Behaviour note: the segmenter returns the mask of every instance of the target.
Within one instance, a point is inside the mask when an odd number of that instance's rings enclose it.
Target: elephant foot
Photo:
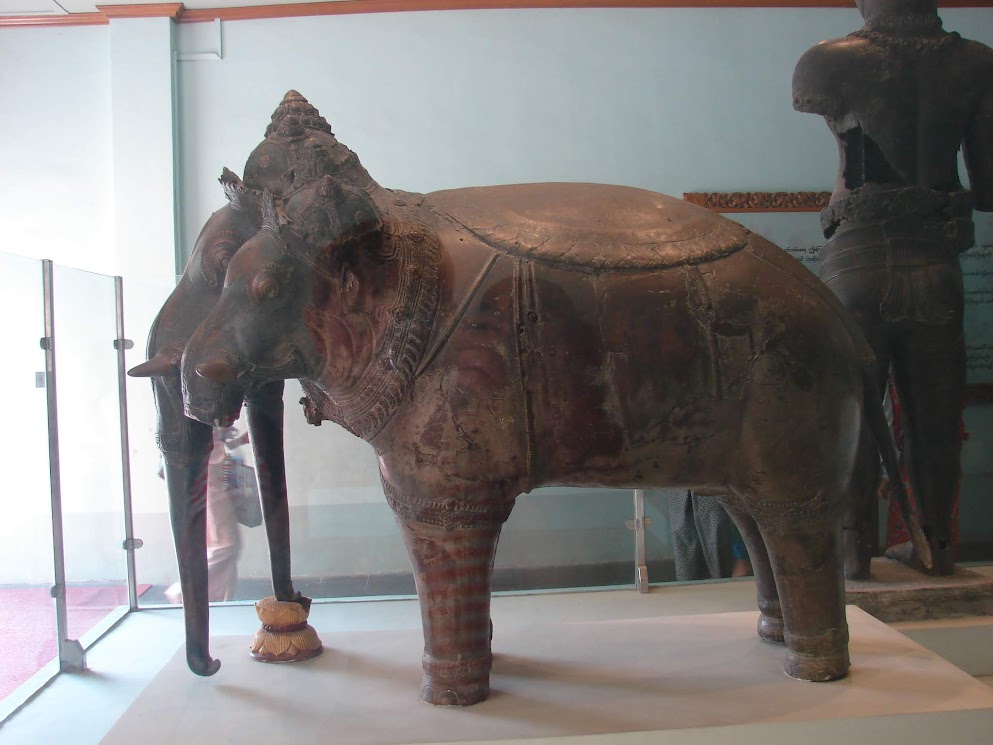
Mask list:
[[[785,671],[788,676],[800,680],[811,682],[826,682],[841,679],[847,677],[850,667],[849,655],[846,651],[824,656],[807,655],[788,651],[786,656]]]
[[[954,561],[949,547],[943,542],[937,542],[937,545],[932,545],[932,552],[934,563],[932,568],[925,567],[914,550],[912,543],[906,542],[891,547],[885,551],[886,557],[905,565],[918,572],[932,576],[951,576],[954,572]]]
[[[469,706],[485,700],[489,695],[489,675],[492,664],[492,655],[466,660],[451,660],[437,659],[425,654],[422,662],[424,671],[421,693],[422,700],[433,705],[442,706]]]
[[[760,598],[758,604],[760,612],[757,628],[759,637],[765,641],[779,643],[784,642],[784,624],[781,606],[778,599]]]
[[[303,595],[299,592],[291,589],[287,592],[283,592],[275,591],[272,597],[278,601],[296,603],[300,605],[308,614],[312,604],[312,599]]]
[[[762,613],[759,618],[758,625],[758,635],[764,641],[776,643],[784,643],[784,623],[781,617],[772,617]]]
[[[845,580],[869,580],[871,575],[871,548],[866,541],[863,532],[859,530],[845,528],[843,532],[843,546],[842,553],[844,572]]]
[[[200,676],[209,677],[217,673],[221,666],[220,660],[207,657],[202,657],[187,655],[188,666],[191,671]]]
[[[814,637],[804,637],[790,636],[786,641],[788,648],[785,665],[786,674],[796,679],[813,682],[826,682],[846,677],[850,668],[850,660],[848,650],[848,633],[846,629],[833,629]]]
[[[262,662],[298,662],[316,657],[323,652],[323,646],[314,628],[307,623],[310,603],[278,601],[273,595],[256,602],[256,610],[263,627],[256,633],[250,652],[252,658]]]

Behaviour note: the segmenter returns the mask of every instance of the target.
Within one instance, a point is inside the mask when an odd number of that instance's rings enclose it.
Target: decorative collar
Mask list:
[[[386,325],[379,344],[361,378],[348,391],[320,397],[319,407],[323,416],[341,425],[362,439],[371,440],[382,430],[395,413],[414,380],[430,334],[438,305],[440,246],[434,229],[426,223],[419,207],[423,197],[388,191],[392,203],[378,205],[382,213],[384,240],[390,251],[386,261],[394,262],[398,286],[393,305],[385,315]],[[314,390],[308,385],[308,392],[313,396]],[[408,206],[408,201],[416,201],[415,205]]]
[[[917,52],[932,52],[942,49],[958,40],[961,36],[955,32],[946,32],[943,28],[941,19],[937,15],[921,13],[903,13],[879,16],[865,23],[863,27],[848,36],[862,38],[880,46]]]

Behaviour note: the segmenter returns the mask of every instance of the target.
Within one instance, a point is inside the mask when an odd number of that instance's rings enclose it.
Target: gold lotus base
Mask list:
[[[256,611],[263,626],[256,634],[251,647],[251,658],[264,662],[298,662],[318,656],[324,651],[322,644],[314,628],[307,623],[309,612],[309,600],[306,605],[296,602],[277,601],[273,595],[256,602]]]

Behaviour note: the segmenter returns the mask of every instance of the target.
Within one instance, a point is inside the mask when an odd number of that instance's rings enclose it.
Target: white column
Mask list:
[[[120,272],[125,278],[163,280],[176,275],[177,203],[175,192],[176,164],[173,21],[169,18],[120,18],[110,20],[111,86],[114,197],[117,256]]]

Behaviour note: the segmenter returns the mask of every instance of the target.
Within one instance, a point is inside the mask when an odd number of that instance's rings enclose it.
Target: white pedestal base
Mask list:
[[[856,608],[850,607],[852,675],[844,681],[817,684],[794,681],[783,674],[784,647],[761,642],[755,634],[756,612],[494,628],[494,662],[490,700],[466,709],[436,708],[419,701],[422,642],[419,630],[321,633],[327,649],[323,656],[295,666],[259,666],[248,657],[248,637],[214,638],[212,651],[224,664],[214,678],[198,678],[187,670],[180,650],[110,731],[104,743],[322,742],[355,745],[491,741],[565,737],[557,743],[592,741],[626,743],[779,742],[803,742],[871,742],[886,745],[876,731],[895,714],[888,731],[926,732],[931,725],[948,734],[931,742],[981,742],[927,723],[929,715],[957,718],[959,730],[972,725],[993,733],[993,690]],[[711,729],[709,739],[696,739],[701,728],[725,728],[721,736]],[[906,745],[916,741],[903,734],[896,742]]]

